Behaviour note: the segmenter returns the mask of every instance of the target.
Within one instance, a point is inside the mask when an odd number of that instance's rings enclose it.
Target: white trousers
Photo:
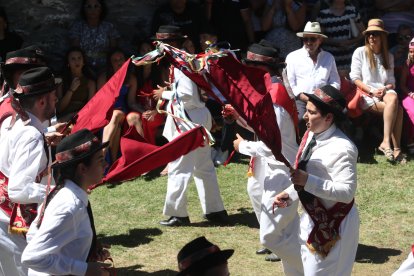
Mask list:
[[[254,211],[258,221],[260,223],[261,210],[263,189],[264,184],[265,172],[265,168],[266,164],[264,159],[261,157],[254,157],[253,170],[253,176],[249,177],[247,183],[247,191]]]
[[[211,159],[211,150],[209,146],[204,146],[196,149],[174,161],[170,162],[168,166],[168,181],[166,198],[163,213],[168,216],[184,217],[188,216],[187,205],[187,198],[186,193],[190,179],[193,175],[203,212],[205,214],[207,214],[224,210],[224,205],[220,194],[215,167]]]
[[[8,224],[4,222],[0,222],[0,275],[5,276],[23,276],[28,275],[28,269],[22,266],[21,259],[22,253],[27,244],[25,239],[22,235],[8,234]]]
[[[304,212],[301,217],[300,228],[301,255],[304,269],[304,275],[319,275],[342,276],[351,275],[358,245],[359,235],[359,216],[355,203],[351,210],[342,222],[339,229],[340,238],[325,258],[321,258],[318,254],[314,254],[306,247],[306,242],[314,224],[308,214]]]
[[[262,244],[281,258],[283,265],[285,275],[294,276],[298,275],[303,275],[303,270],[302,261],[300,255],[300,248],[298,232],[299,232],[299,218],[297,210],[298,206],[298,201],[294,201],[289,207],[283,208],[275,208],[273,214],[273,207],[274,197],[291,185],[287,169],[283,165],[279,165],[277,169],[273,169],[271,175],[267,176],[264,183],[264,190],[262,198],[262,211],[260,219],[260,239]]]
[[[401,265],[398,270],[393,273],[392,276],[410,276],[414,275],[414,256],[413,252],[410,251],[410,252],[407,258]]]

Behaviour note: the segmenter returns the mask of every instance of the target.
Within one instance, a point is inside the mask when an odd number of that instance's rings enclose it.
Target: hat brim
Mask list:
[[[330,112],[332,112],[339,120],[343,120],[347,118],[346,114],[342,111],[335,109],[328,105],[319,98],[313,94],[305,93],[304,94],[313,100],[322,104],[328,108]]]
[[[382,32],[386,34],[389,34],[389,32],[379,27],[373,26],[371,26],[369,27],[361,33],[364,35],[367,33],[365,32]]]
[[[37,96],[49,93],[57,89],[58,85],[62,82],[62,79],[60,78],[54,78],[54,83],[53,87],[50,87],[38,90],[34,92],[28,93],[30,94],[18,93],[15,89],[14,92],[15,97],[22,99],[23,98],[27,98],[35,96]]]
[[[168,38],[160,39],[155,36],[150,37],[150,40],[157,41],[177,41],[184,40],[189,37],[186,35],[181,35],[180,37],[172,38]]]
[[[300,32],[295,34],[297,35],[297,36],[302,38],[304,34],[315,35],[317,35],[324,38],[328,38],[329,37],[325,35],[318,32]]]
[[[234,251],[233,249],[229,249],[225,250],[222,250],[218,252],[211,254],[208,256],[194,263],[186,269],[175,275],[179,276],[183,276],[190,272],[195,270],[200,269],[204,266],[203,265],[217,261],[226,261],[233,255]]]
[[[100,150],[108,146],[109,145],[109,141],[103,143],[98,147],[84,154],[80,155],[75,158],[65,162],[60,163],[56,163],[52,164],[51,168],[53,169],[58,168],[62,168],[76,163],[87,157],[88,157],[94,154]]]

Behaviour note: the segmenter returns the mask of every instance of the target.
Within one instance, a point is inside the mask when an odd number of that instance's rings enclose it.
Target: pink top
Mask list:
[[[414,92],[414,64],[411,64],[408,69],[409,69],[409,72],[407,78],[407,87],[410,92]]]

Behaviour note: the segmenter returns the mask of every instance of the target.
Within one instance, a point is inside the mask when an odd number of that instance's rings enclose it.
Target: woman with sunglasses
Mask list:
[[[384,122],[383,131],[383,139],[378,148],[386,156],[387,160],[391,162],[406,163],[406,159],[401,150],[400,144],[403,114],[402,109],[398,102],[398,96],[395,90],[394,63],[393,56],[388,52],[387,37],[388,32],[384,30],[384,24],[382,20],[378,19],[371,19],[368,23],[368,28],[363,32],[365,36],[365,45],[356,49],[353,54],[351,68],[350,77],[362,94],[360,101],[360,105],[362,109],[376,114],[382,114]]]
[[[104,0],[83,0],[82,3],[80,12],[81,20],[74,23],[69,31],[69,35],[72,46],[79,46],[85,53],[87,57],[87,63],[97,76],[105,66],[106,56],[109,50],[117,46],[117,42],[120,37],[120,34],[113,24],[104,20],[107,13],[107,8]]]

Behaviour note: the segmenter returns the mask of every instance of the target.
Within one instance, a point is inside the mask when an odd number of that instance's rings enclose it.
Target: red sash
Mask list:
[[[11,202],[7,192],[8,186],[8,178],[4,174],[0,172],[0,208],[10,217],[9,228],[9,232],[17,234],[19,233],[26,234],[31,224],[36,217],[37,213],[37,204],[24,204],[26,205]]]
[[[354,198],[349,204],[338,202],[331,208],[329,210],[324,207],[319,198],[301,189],[298,192],[299,198],[304,208],[314,223],[314,227],[308,237],[307,246],[311,252],[316,253],[325,258],[329,253],[331,249],[340,238],[339,231],[340,224],[350,211],[354,203]],[[302,140],[297,156],[296,155],[295,167],[297,167],[308,137],[309,131],[307,131]]]

